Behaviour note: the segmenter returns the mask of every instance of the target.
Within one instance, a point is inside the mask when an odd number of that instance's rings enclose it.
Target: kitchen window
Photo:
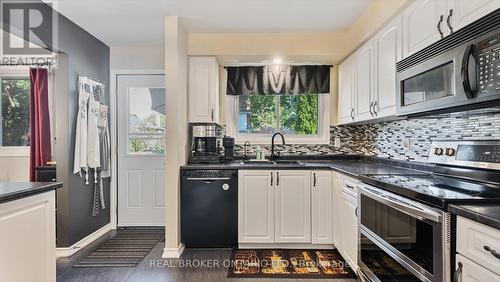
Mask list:
[[[29,77],[13,75],[14,76],[0,76],[0,83],[1,94],[0,105],[0,154],[12,156],[19,155],[29,155],[30,132],[29,123],[29,110],[30,88],[30,82]]]
[[[287,143],[292,144],[329,144],[329,126],[330,108],[329,95],[317,94],[302,94],[300,95],[250,95],[228,96],[228,103],[229,107],[228,116],[228,134],[234,136],[239,144],[248,140],[255,144],[265,144],[270,143],[272,134],[280,132],[285,135]]]

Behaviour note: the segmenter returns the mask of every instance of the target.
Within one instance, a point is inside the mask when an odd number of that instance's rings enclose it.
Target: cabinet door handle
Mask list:
[[[273,186],[273,172],[271,172],[271,186]]]
[[[351,110],[351,119],[354,120],[355,116],[354,118],[354,113],[355,109],[353,107]]]
[[[458,262],[458,267],[455,271],[453,278],[453,280],[454,282],[458,282],[459,280],[459,278],[462,272],[463,264],[462,262]]]
[[[358,207],[356,207],[355,210],[355,216],[358,217],[359,217],[358,212]]]
[[[441,29],[441,25],[444,19],[444,16],[442,15],[440,15],[440,19],[437,25],[437,28],[441,38],[445,37],[444,36],[444,34]]]
[[[316,187],[316,183],[317,181],[316,177],[316,173],[313,173],[313,187]]]
[[[279,186],[279,172],[276,172],[277,176],[276,186]]]
[[[450,9],[449,14],[447,17],[447,18],[446,22],[448,27],[450,31],[450,33],[453,33],[453,27],[451,25],[451,19],[453,15],[453,9]]]
[[[378,114],[377,109],[376,111],[376,107],[378,103],[378,101],[374,101],[373,104],[373,111],[375,116],[379,115]]]
[[[492,250],[489,246],[485,246],[482,248],[488,252],[490,252],[495,258],[500,259],[500,254],[498,254],[493,248]]]
[[[211,118],[213,122],[214,120],[214,111],[215,110],[211,109]]]
[[[370,102],[369,110],[372,117],[373,117],[374,114],[373,113],[372,106],[373,108],[373,102]]]

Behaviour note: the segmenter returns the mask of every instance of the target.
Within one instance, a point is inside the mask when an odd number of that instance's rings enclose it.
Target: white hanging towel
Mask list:
[[[87,121],[88,103],[90,94],[85,90],[85,78],[79,77],[79,106],[77,118],[77,122],[75,142],[74,168],[73,173],[82,175],[82,169],[85,174],[86,179],[88,171],[87,160]]]
[[[89,168],[95,169],[100,167],[100,152],[99,131],[98,127],[99,113],[99,101],[95,99],[94,95],[91,93],[89,101],[89,108],[87,126],[88,137],[87,144],[87,163]]]

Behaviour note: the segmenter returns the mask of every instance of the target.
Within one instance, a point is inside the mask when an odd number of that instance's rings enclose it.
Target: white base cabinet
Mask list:
[[[333,193],[333,188],[332,183],[333,179],[331,171],[311,171],[311,193],[312,197],[311,201],[312,205],[311,209],[312,213],[311,215],[312,225],[312,244],[333,244],[333,200],[334,202]]]
[[[487,282],[500,281],[500,276],[499,276],[484,268],[480,266],[474,262],[460,255],[456,255],[456,264],[455,268],[458,273],[456,275],[457,279],[453,282],[470,282],[474,281]]]
[[[245,246],[267,246],[264,244],[274,244],[282,246],[290,246],[305,247],[312,244],[323,247],[332,245],[333,241],[332,226],[333,208],[332,171],[291,170],[239,170],[238,215],[238,243]]]
[[[276,184],[273,186],[275,190],[275,243],[311,243],[311,215],[310,208],[311,204],[310,171],[292,170],[279,170],[275,172],[276,178]]]
[[[0,281],[56,281],[56,254],[55,213],[55,191],[51,191],[0,204]]]
[[[239,172],[238,181],[238,239],[239,243],[274,243],[274,206],[275,192],[271,182],[274,171],[268,170],[250,170]]]

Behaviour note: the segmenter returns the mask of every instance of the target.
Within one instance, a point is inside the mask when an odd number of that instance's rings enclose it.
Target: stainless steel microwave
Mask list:
[[[449,112],[464,109],[474,109],[496,105],[500,102],[500,30],[496,27],[493,31],[470,38],[466,41],[456,44],[461,34],[453,34],[442,40],[398,63],[397,79],[398,83],[397,88],[398,92],[397,111],[398,115],[408,115],[425,113],[437,111],[442,112]],[[463,35],[471,36],[471,32]]]

